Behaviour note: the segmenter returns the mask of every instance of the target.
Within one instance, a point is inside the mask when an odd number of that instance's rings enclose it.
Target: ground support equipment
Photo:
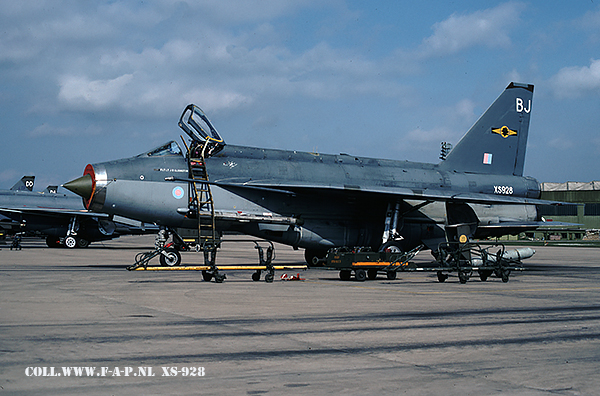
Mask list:
[[[423,249],[422,245],[408,252],[399,253],[383,252],[374,252],[367,248],[334,248],[329,251],[325,260],[325,266],[340,270],[340,280],[350,280],[354,272],[354,280],[363,281],[367,279],[376,279],[379,272],[384,272],[389,280],[396,280],[396,273],[402,271],[407,272],[412,271],[437,272],[438,282],[445,282],[451,273],[455,271],[461,284],[465,284],[476,271],[481,281],[486,281],[492,274],[508,283],[511,272],[525,270],[522,260],[530,257],[536,252],[530,248],[523,248],[507,251],[503,244],[494,244],[484,247],[477,243],[443,242],[434,254],[437,260],[424,264],[417,263],[410,261]]]
[[[369,248],[351,248],[343,247],[330,249],[325,259],[325,267],[327,267],[339,270],[340,279],[346,281],[351,279],[353,272],[355,281],[365,281],[367,278],[371,280],[375,279],[380,271],[386,274],[387,279],[392,280],[396,279],[396,273],[406,266],[411,259],[415,257],[418,252],[423,249],[422,245],[408,252],[374,252]]]
[[[166,243],[165,233],[159,233],[157,240],[155,249],[151,251],[140,253],[136,256],[136,263],[126,268],[131,271],[137,270],[158,271],[201,271],[203,280],[208,282],[214,279],[216,283],[222,283],[226,278],[226,274],[222,271],[243,270],[253,270],[252,277],[252,281],[259,281],[262,273],[265,272],[264,281],[271,284],[274,280],[275,270],[307,270],[307,265],[273,265],[273,261],[275,257],[275,249],[273,243],[269,241],[260,241],[252,240],[254,247],[258,251],[259,265],[216,265],[216,246],[212,249],[201,249],[204,256],[204,265],[180,265],[181,262],[180,255],[177,264],[171,265],[163,265],[164,260],[161,255],[167,255],[173,251],[179,254],[175,247],[184,250],[193,251],[192,247],[184,242],[182,238],[175,232],[170,229],[168,232],[173,234],[173,242]],[[149,265],[150,261],[157,256],[161,256],[161,266],[155,265]],[[222,242],[248,242],[248,240],[227,240]],[[168,264],[174,261],[167,261]],[[268,246],[263,246],[265,242]]]
[[[402,271],[413,271],[436,272],[438,280],[441,284],[448,279],[450,273],[456,272],[460,283],[465,284],[476,271],[479,276],[480,280],[485,282],[492,274],[508,283],[511,271],[525,271],[522,260],[530,257],[536,252],[530,248],[524,248],[507,251],[503,244],[494,244],[484,247],[477,243],[469,242],[465,243],[453,242],[443,242],[435,253],[436,260],[427,265],[418,265],[411,263],[402,267]]]

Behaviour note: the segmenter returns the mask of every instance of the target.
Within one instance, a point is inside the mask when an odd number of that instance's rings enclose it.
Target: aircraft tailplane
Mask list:
[[[488,174],[498,174],[522,176],[523,172],[532,102],[534,85],[516,83],[512,82],[469,130],[447,156],[439,165],[441,170]]]

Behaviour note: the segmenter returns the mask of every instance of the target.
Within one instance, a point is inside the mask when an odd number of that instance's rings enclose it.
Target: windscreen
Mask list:
[[[140,155],[144,155],[154,157],[162,156],[177,155],[182,155],[182,151],[178,143],[174,141],[171,141],[158,147]]]

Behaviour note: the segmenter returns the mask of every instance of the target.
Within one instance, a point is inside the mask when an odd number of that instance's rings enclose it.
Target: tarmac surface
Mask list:
[[[400,273],[394,282],[382,276],[369,282],[339,281],[338,272],[314,268],[300,273],[305,281],[280,281],[281,273],[297,274],[293,271],[277,271],[273,284],[251,281],[251,271],[229,272],[224,283],[203,282],[200,273],[193,271],[126,271],[136,253],[153,247],[153,236],[128,237],[76,250],[46,248],[43,240],[24,240],[23,251],[10,251],[8,244],[0,247],[0,396],[18,394],[40,395],[101,394],[304,395],[327,394],[362,395],[368,394],[447,395],[598,395],[600,382],[600,248],[535,247],[537,253],[525,262],[528,271],[513,274],[507,284],[494,277],[483,283],[476,277],[461,285],[455,275],[439,284],[435,273]],[[216,260],[221,264],[258,264],[257,253],[251,242],[225,242]],[[274,264],[303,264],[303,253],[278,244]],[[184,263],[201,264],[201,253],[183,253]],[[430,261],[429,252],[421,252],[414,261]]]

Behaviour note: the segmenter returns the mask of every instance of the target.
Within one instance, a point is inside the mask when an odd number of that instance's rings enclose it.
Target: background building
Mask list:
[[[538,208],[540,214],[551,224],[533,233],[527,233],[527,236],[548,239],[598,239],[598,231],[600,227],[600,180],[591,182],[541,183],[541,199],[546,200],[569,202],[581,204],[574,206],[561,206],[543,205]],[[556,221],[579,224],[579,226],[567,227],[552,227],[551,221]]]

